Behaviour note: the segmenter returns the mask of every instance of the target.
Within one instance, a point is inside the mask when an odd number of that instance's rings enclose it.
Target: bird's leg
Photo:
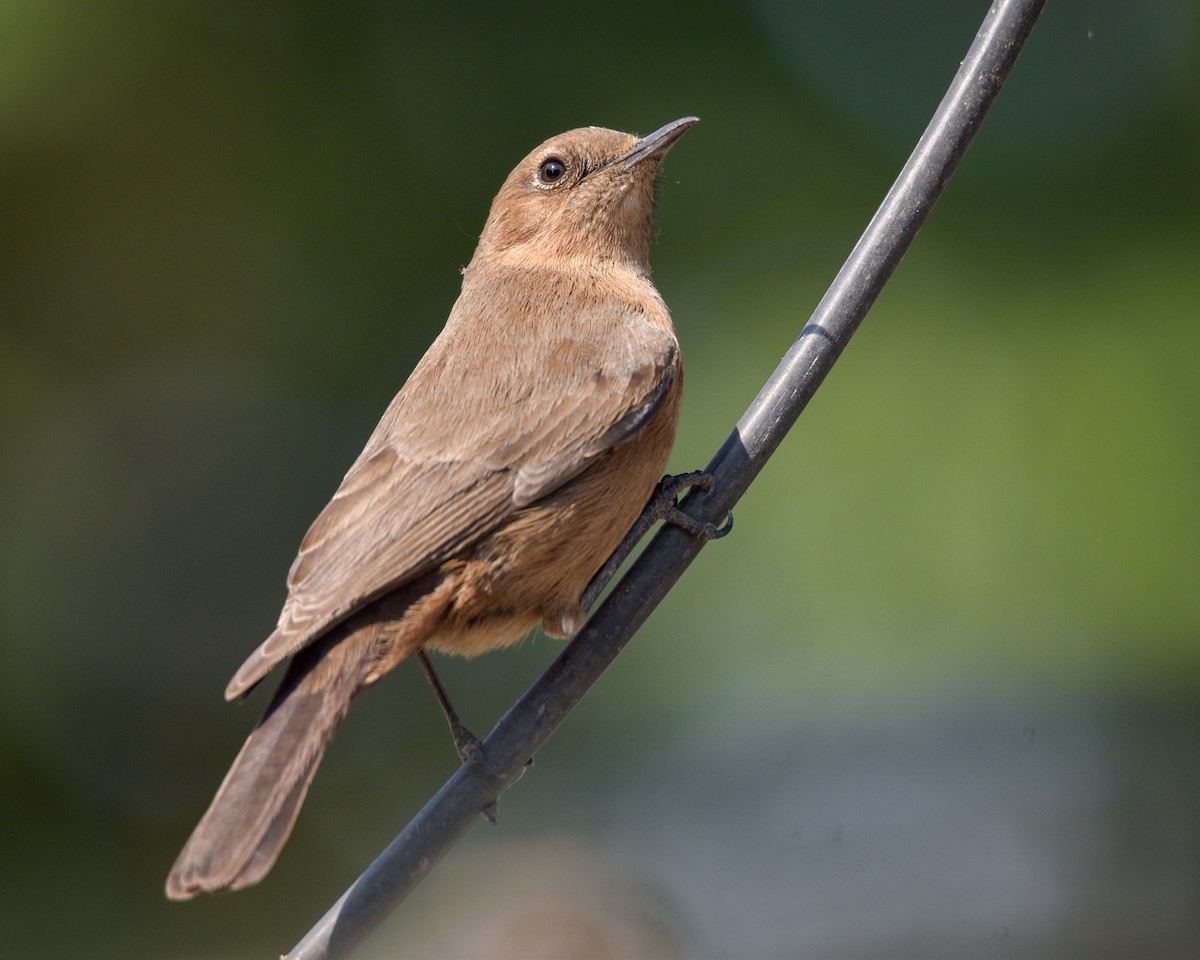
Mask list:
[[[633,549],[655,523],[660,520],[676,525],[695,537],[706,540],[720,539],[732,530],[733,518],[731,511],[725,523],[719,528],[713,524],[696,519],[678,509],[677,496],[681,491],[693,487],[708,490],[712,482],[712,475],[698,470],[690,473],[666,476],[661,479],[643,511],[617,548],[593,578],[580,599],[580,606],[586,614]]]
[[[416,656],[423,672],[432,689],[447,722],[459,756],[463,762],[478,762],[483,759],[482,743],[463,725],[449,699],[445,689],[432,664],[424,650],[418,650]]]

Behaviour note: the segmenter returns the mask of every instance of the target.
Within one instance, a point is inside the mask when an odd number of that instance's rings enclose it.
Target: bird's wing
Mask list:
[[[449,324],[389,408],[363,452],[306,535],[288,577],[289,594],[276,629],[236,673],[225,693],[231,699],[247,693],[273,666],[375,598],[432,569],[499,526],[510,514],[555,490],[643,427],[663,400],[677,374],[678,354],[674,336],[658,328],[638,332],[638,345],[606,349],[602,338],[556,337],[545,351],[532,351],[515,337],[485,344],[457,342],[460,332]]]

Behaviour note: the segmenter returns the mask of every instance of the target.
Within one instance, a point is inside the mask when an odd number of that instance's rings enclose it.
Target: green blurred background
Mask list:
[[[455,767],[441,719],[415,668],[406,667],[359,702],[328,756],[291,842],[266,883],[233,896],[169,905],[160,892],[166,871],[266,699],[235,708],[220,700],[227,677],[273,625],[296,544],[448,312],[493,193],[516,161],[548,135],[589,123],[643,133],[690,112],[702,117],[665,164],[654,272],[684,342],[689,387],[673,469],[704,465],[808,317],[936,106],[989,4],[984,0],[563,6],[458,4],[5,1],[0,10],[0,790],[4,826],[0,943],[3,957],[214,958],[274,956],[290,947]],[[710,547],[502,803],[499,826],[478,825],[368,945],[363,957],[1194,957],[1200,954],[1200,283],[1200,66],[1193,0],[1052,0],[1015,73],[945,197],[826,386],[738,509],[735,536]],[[469,723],[482,734],[559,649],[538,637],[512,651],[445,665],[445,678]]]

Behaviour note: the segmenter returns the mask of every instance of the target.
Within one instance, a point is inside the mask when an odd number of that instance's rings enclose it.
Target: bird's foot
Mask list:
[[[484,755],[482,742],[456,718],[450,725],[451,734],[454,741],[456,750],[463,763],[482,763]]]
[[[691,535],[704,540],[715,540],[725,536],[733,529],[733,516],[730,510],[725,521],[721,526],[705,521],[700,521],[679,509],[677,497],[683,491],[694,487],[706,491],[710,489],[713,481],[712,475],[702,471],[694,471],[689,473],[664,476],[657,486],[642,516],[650,517],[648,525],[659,519],[679,527]]]
[[[694,487],[704,490],[710,489],[713,481],[712,475],[701,471],[694,471],[689,473],[665,476],[659,482],[645,507],[628,533],[589,584],[580,600],[580,611],[589,611],[604,589],[637,544],[657,521],[662,520],[679,527],[693,536],[707,541],[722,538],[733,529],[733,516],[731,510],[722,526],[698,520],[679,509],[677,497],[681,491]]]

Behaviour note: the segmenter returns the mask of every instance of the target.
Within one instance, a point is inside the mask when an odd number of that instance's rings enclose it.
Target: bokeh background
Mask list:
[[[442,721],[415,668],[404,668],[360,701],[332,748],[289,845],[265,884],[233,896],[169,905],[160,892],[167,869],[265,701],[224,705],[225,680],[273,625],[296,544],[448,312],[493,194],[516,161],[548,135],[589,123],[644,133],[685,113],[703,117],[665,164],[654,272],[684,341],[689,387],[673,469],[705,464],[806,320],[937,104],[988,5],[985,0],[611,4],[596,6],[294,2],[8,0],[0,6],[0,676],[0,954],[12,958],[215,958],[273,956],[287,950],[455,768]],[[1200,198],[1200,18],[1193,0],[1052,0],[1012,78],[945,197],[830,379],[738,510],[735,536],[710,547],[502,803],[499,826],[477,826],[362,951],[366,958],[1194,957],[1200,954]],[[559,649],[536,636],[512,651],[445,665],[445,678],[468,722],[483,734]]]

